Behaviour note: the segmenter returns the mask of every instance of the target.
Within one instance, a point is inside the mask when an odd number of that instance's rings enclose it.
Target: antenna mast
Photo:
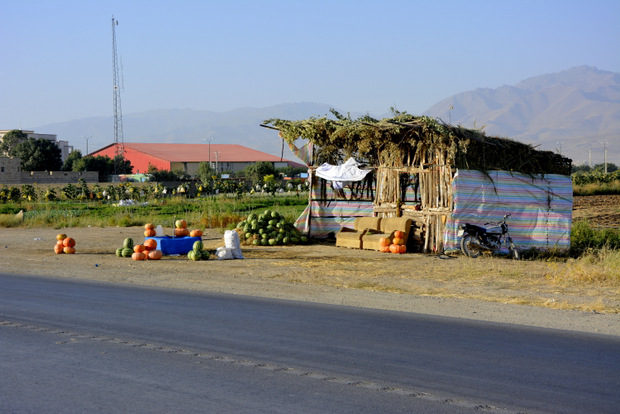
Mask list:
[[[116,26],[118,25],[118,21],[112,16],[112,23],[113,69],[113,100],[114,122],[114,133],[115,159],[119,154],[122,158],[124,149],[123,126],[122,117],[121,98],[120,94],[121,90],[118,61],[117,57]],[[114,173],[117,174],[117,166],[115,161],[114,166]],[[120,167],[124,169],[124,164]]]

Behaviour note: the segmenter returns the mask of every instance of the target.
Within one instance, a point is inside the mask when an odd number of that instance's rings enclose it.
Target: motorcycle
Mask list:
[[[486,228],[466,223],[460,226],[461,228],[458,232],[459,237],[462,237],[460,245],[462,253],[471,258],[477,258],[483,251],[498,252],[504,242],[515,260],[520,260],[520,253],[514,244],[510,235],[506,221],[510,214],[506,214],[503,219],[494,226]],[[484,223],[487,225],[491,223]]]

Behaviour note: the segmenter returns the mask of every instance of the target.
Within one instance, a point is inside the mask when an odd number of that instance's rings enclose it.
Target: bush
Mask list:
[[[571,256],[578,256],[588,251],[602,249],[604,248],[614,250],[620,249],[620,230],[615,228],[610,228],[598,229],[591,227],[587,221],[583,220],[575,222],[571,230]]]

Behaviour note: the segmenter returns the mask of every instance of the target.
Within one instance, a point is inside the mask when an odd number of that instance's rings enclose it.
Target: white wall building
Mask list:
[[[53,134],[46,134],[36,133],[30,130],[22,130],[22,132],[26,134],[28,138],[41,139],[41,138],[55,142],[61,151],[61,158],[63,162],[64,162],[71,151],[73,151],[73,146],[69,145],[68,141],[61,140],[57,140],[57,135]],[[7,133],[11,130],[0,130],[0,140]]]

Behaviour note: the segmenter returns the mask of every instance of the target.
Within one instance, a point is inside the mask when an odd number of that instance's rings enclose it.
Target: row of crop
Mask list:
[[[226,180],[215,180],[208,185],[192,182],[185,182],[172,186],[165,186],[160,183],[137,183],[127,182],[103,185],[97,184],[89,185],[82,180],[76,184],[68,184],[62,187],[42,186],[27,184],[19,186],[9,186],[3,185],[0,189],[0,203],[12,203],[44,201],[49,202],[64,200],[111,202],[117,202],[124,200],[145,201],[151,199],[159,199],[174,196],[193,198],[219,194],[230,194],[238,196],[255,193],[269,193],[273,194],[288,191],[298,192],[307,190],[306,185],[299,183],[288,183],[284,184],[272,183],[266,183],[262,186],[250,187],[242,181]]]
[[[573,184],[576,185],[601,184],[608,184],[620,179],[620,170],[606,173],[599,171],[575,172],[572,176]]]

